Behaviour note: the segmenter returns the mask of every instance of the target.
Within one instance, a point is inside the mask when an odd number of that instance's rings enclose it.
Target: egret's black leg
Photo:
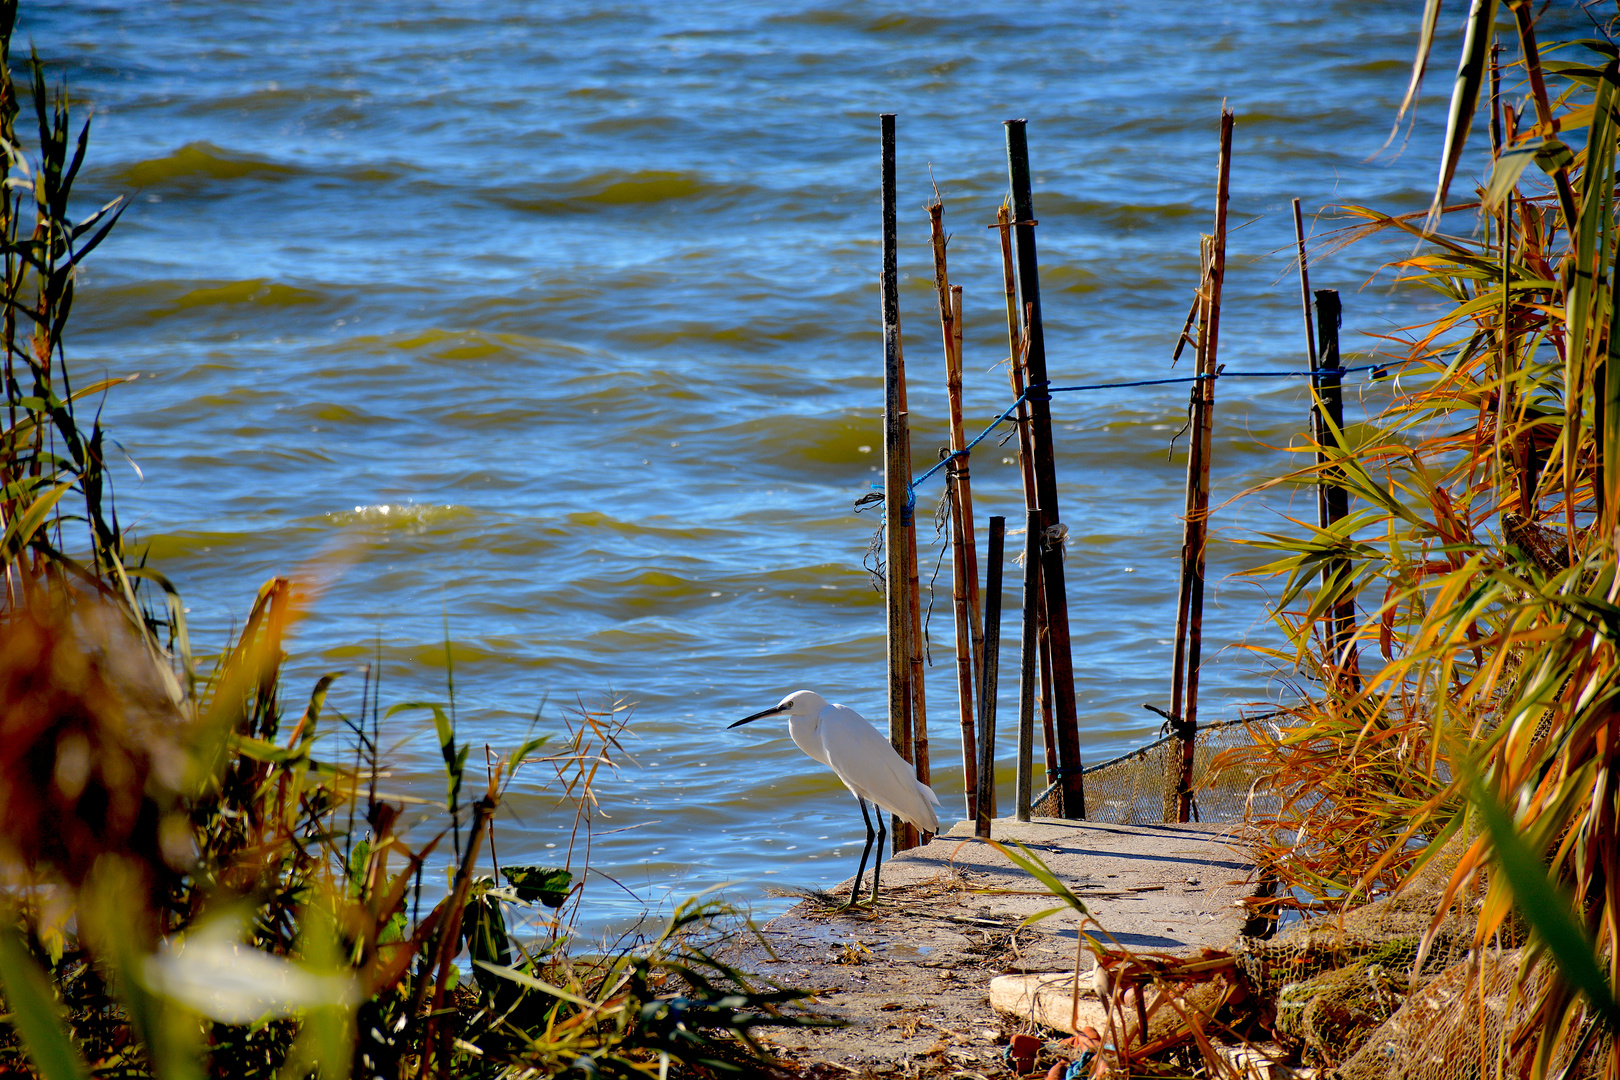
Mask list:
[[[858,796],[858,800],[866,827],[866,842],[851,892],[850,903],[851,907],[857,903],[860,888],[868,858],[873,848],[875,837],[880,834],[874,832],[865,800]],[[880,809],[879,814],[879,824],[882,825],[882,814]],[[881,848],[878,855],[881,860]]]
[[[885,823],[885,816],[880,806],[878,807],[878,817],[877,852],[873,867],[874,871],[872,894],[872,903],[876,903],[878,896],[880,868],[887,834]]]

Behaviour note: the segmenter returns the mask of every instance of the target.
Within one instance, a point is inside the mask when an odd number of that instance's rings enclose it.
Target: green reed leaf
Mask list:
[[[0,928],[0,987],[11,1010],[9,1021],[22,1040],[29,1059],[44,1080],[86,1080],[89,1075],[84,1060],[70,1037],[54,993],[44,973],[11,927]]]
[[[1467,23],[1449,110],[1443,155],[1440,165],[1436,191],[1427,226],[1432,227],[1444,206],[1446,196],[1467,142],[1482,87],[1487,74],[1498,0],[1473,0]]]
[[[1525,168],[1537,158],[1540,148],[1532,147],[1521,147],[1503,153],[1496,160],[1484,196],[1484,205],[1494,210],[1514,190]]]
[[[1398,110],[1395,122],[1397,126],[1417,97],[1432,48],[1442,0],[1426,0],[1424,13],[1420,25],[1419,41],[1406,93]]]
[[[500,871],[520,898],[526,901],[537,901],[551,908],[559,908],[566,899],[572,887],[572,874],[569,870],[534,866],[503,866]]]
[[[42,526],[47,516],[61,498],[72,486],[72,481],[57,484],[36,499],[23,514],[18,516],[9,524],[0,540],[0,557],[8,564],[15,560]]]
[[[1594,947],[1575,915],[1568,897],[1547,874],[1542,858],[1522,839],[1507,809],[1487,791],[1476,774],[1469,780],[1469,795],[1490,833],[1499,864],[1522,914],[1551,952],[1560,971],[1568,981],[1582,991],[1612,1032],[1620,1032],[1620,1008],[1598,965]]]

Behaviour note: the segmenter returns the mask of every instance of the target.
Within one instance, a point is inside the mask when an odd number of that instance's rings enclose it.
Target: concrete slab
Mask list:
[[[878,905],[838,910],[849,891],[849,880],[828,892],[835,905],[809,898],[763,928],[776,956],[745,946],[732,959],[748,970],[817,991],[813,1012],[849,1021],[846,1028],[776,1035],[777,1049],[786,1057],[825,1062],[880,1076],[903,1067],[909,1076],[994,1067],[1010,1033],[1034,1028],[1032,1020],[996,1013],[989,1001],[989,979],[1002,973],[1073,971],[1077,922],[1068,911],[1024,928],[1023,919],[1058,903],[1034,880],[960,823],[928,844],[885,861]],[[1094,919],[1118,944],[1137,952],[1189,953],[1232,945],[1248,917],[1243,901],[1257,892],[1258,873],[1232,825],[1121,826],[1041,818],[1025,824],[1006,819],[993,823],[994,840],[1025,845],[1083,900]]]

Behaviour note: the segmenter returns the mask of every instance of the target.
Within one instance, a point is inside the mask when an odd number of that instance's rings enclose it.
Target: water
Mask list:
[[[67,345],[77,371],[141,375],[106,400],[105,421],[135,464],[117,475],[119,508],[186,596],[196,640],[217,649],[269,575],[288,572],[325,583],[295,639],[288,694],[296,699],[321,671],[383,661],[383,701],[444,700],[448,624],[464,740],[501,749],[610,692],[637,703],[620,773],[603,778],[590,918],[600,921],[720,883],[770,913],[762,884],[832,884],[851,871],[861,827],[852,799],[768,723],[731,733],[724,724],[809,686],[883,721],[883,615],[860,560],[876,522],[850,508],[879,476],[882,353],[878,321],[877,113],[898,113],[903,315],[920,472],[944,438],[944,404],[925,210],[932,178],[945,198],[954,279],[966,288],[968,413],[975,428],[1007,403],[995,209],[1006,186],[1002,120],[1029,117],[1050,365],[1058,383],[1162,377],[1195,281],[1199,232],[1211,229],[1218,111],[1224,98],[1237,113],[1223,359],[1237,369],[1302,365],[1289,198],[1408,211],[1425,206],[1445,107],[1429,95],[1403,154],[1377,159],[1409,68],[1417,12],[1402,3],[956,3],[943,15],[849,3],[553,4],[239,4],[218,0],[112,5],[66,0],[23,10],[19,32],[96,112],[84,204],[130,192],[133,206],[84,273]],[[1184,388],[1067,396],[1055,412],[1083,751],[1095,762],[1153,737],[1167,689],[1183,459],[1165,448],[1185,417]],[[1287,491],[1218,510],[1207,624],[1206,717],[1287,691],[1241,643],[1273,644],[1260,604],[1277,589],[1226,576],[1261,557],[1232,541],[1312,511]],[[1300,382],[1222,382],[1214,463],[1215,504],[1286,465],[1305,413]],[[1415,299],[1363,284],[1395,249],[1364,246],[1325,258],[1312,283],[1344,290],[1347,351],[1422,315]],[[500,855],[508,862],[561,863],[574,819],[533,772],[503,812]],[[961,809],[946,564],[928,689],[935,786],[950,811]],[[395,789],[441,796],[438,750],[424,713],[388,721]],[[991,445],[972,462],[978,512],[1020,517],[1012,455]],[[1015,714],[1016,600],[1009,596],[1003,732]],[[1449,26],[1430,83],[1443,95],[1457,39]],[[998,772],[1008,806],[1013,760],[1004,734]],[[1389,392],[1378,386],[1350,395],[1352,413]],[[357,712],[357,675],[334,700]]]

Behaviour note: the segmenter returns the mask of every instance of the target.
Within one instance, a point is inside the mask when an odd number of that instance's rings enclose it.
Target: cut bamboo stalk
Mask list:
[[[974,684],[982,647],[976,648],[974,629],[977,603],[977,572],[966,442],[962,419],[962,373],[959,318],[960,290],[950,286],[942,203],[937,200],[929,206],[931,238],[945,361],[951,463],[947,467],[947,496],[950,500],[953,550],[953,605],[955,618],[959,708],[967,821],[976,820],[978,787]]]
[[[970,487],[963,485],[963,509],[967,539],[967,579],[969,586],[969,620],[974,649],[975,675],[981,674],[984,643],[984,630],[982,616],[982,601],[979,591],[979,576],[973,511]],[[954,284],[951,288],[955,362],[959,382],[964,369],[963,352],[964,324],[962,310],[963,288]],[[960,462],[963,478],[966,479],[968,461],[964,443],[964,456]]]
[[[895,163],[895,114],[880,115],[881,144],[882,259],[881,280],[884,352],[885,583],[889,721],[890,742],[903,759],[913,763],[910,627],[909,562],[905,555],[912,514],[909,496],[909,451],[898,301],[897,234]],[[905,822],[894,816],[891,831],[893,851],[905,850],[906,843]]]
[[[1201,673],[1202,620],[1207,549],[1215,380],[1219,368],[1217,356],[1225,270],[1232,139],[1234,115],[1223,107],[1220,128],[1216,221],[1211,247],[1207,325],[1203,346],[1203,419],[1197,483],[1197,537],[1194,587],[1190,602],[1187,660],[1187,688],[1183,725],[1177,807],[1177,821],[1189,821],[1193,810],[1191,786],[1195,762],[1199,681]]]
[[[925,701],[925,659],[920,604],[920,580],[914,509],[912,505],[911,435],[909,428],[909,407],[907,403],[907,387],[902,349],[900,361],[900,394],[902,413],[907,419],[904,441],[903,467],[908,503],[903,532],[903,544],[908,582],[909,623],[908,646],[910,653],[908,685],[910,693],[910,723],[913,755],[911,759],[916,777],[927,786],[932,783]],[[895,850],[904,850],[918,846],[923,840],[916,826],[895,819],[894,825],[904,846]]]
[[[1300,199],[1294,197],[1292,204],[1300,276],[1301,298],[1308,354],[1312,371],[1316,370],[1318,357],[1312,315],[1312,305],[1308,271],[1308,262]]]
[[[1005,516],[990,516],[989,523],[985,601],[985,629],[979,703],[979,756],[976,836],[991,837],[991,822],[996,817],[995,748],[996,712],[999,675],[1000,631],[1004,558]]]
[[[1196,750],[1198,684],[1201,667],[1202,620],[1207,542],[1215,376],[1219,370],[1217,350],[1225,260],[1233,114],[1223,107],[1221,117],[1215,231],[1205,246],[1207,270],[1204,309],[1199,336],[1198,379],[1193,388],[1193,421],[1189,447],[1187,495],[1182,556],[1182,595],[1186,596],[1184,620],[1179,611],[1170,723],[1173,737],[1173,817],[1167,813],[1167,820],[1189,821],[1193,810],[1191,786]]]
[[[1063,794],[1062,816],[1072,819],[1085,817],[1077,720],[1062,544],[1056,539],[1060,525],[1038,274],[1034,213],[1025,121],[1019,118],[1005,123],[1020,301],[1027,315],[1024,332],[1036,493],[1041,515],[1039,538],[1041,591],[1045,599],[1046,635],[1049,642],[1059,771]]]
[[[1207,417],[1204,405],[1205,369],[1212,256],[1212,237],[1201,237],[1201,269],[1197,300],[1198,315],[1195,342],[1195,382],[1190,390],[1188,455],[1183,514],[1183,540],[1179,556],[1178,589],[1173,649],[1171,699],[1168,722],[1171,735],[1176,738],[1167,751],[1163,798],[1163,816],[1166,821],[1180,821],[1181,760],[1180,741],[1184,732],[1183,716],[1186,709],[1188,642],[1193,590],[1202,584],[1197,571],[1198,530],[1197,507],[1197,481],[1202,472],[1199,462],[1203,445],[1202,436]]]
[[[950,509],[953,549],[953,603],[955,616],[957,677],[966,799],[967,821],[977,818],[977,753],[974,729],[975,678],[971,628],[969,624],[964,551],[964,515],[952,489],[946,495],[953,501]],[[956,479],[951,470],[947,469],[947,488],[954,488]]]
[[[1311,438],[1320,446],[1322,435],[1315,402],[1314,375],[1319,366],[1303,222],[1299,198],[1292,200],[1300,275],[1301,299],[1306,338],[1309,369],[1313,374],[1313,402],[1311,416]],[[1327,507],[1324,487],[1319,484],[1316,489],[1319,525],[1325,528],[1327,520]],[[1318,464],[1325,460],[1324,456],[1318,451]]]
[[[1035,673],[1037,665],[1037,624],[1035,599],[1039,592],[1040,540],[1041,512],[1037,507],[1026,511],[1026,531],[1024,556],[1018,742],[1016,772],[1015,819],[1024,823],[1030,820],[1033,761],[1033,744],[1035,697]]]
[[[1012,216],[1009,202],[1004,202],[998,209],[997,221],[1002,255],[1009,351],[1008,374],[1015,398],[1022,397],[1025,387],[1023,344],[1020,329],[1020,310],[1018,306],[1012,244]],[[1033,503],[1034,493],[1033,456],[1028,444],[1028,407],[1026,403],[1019,403],[1016,414],[1019,439],[1019,463],[1027,507]]]

